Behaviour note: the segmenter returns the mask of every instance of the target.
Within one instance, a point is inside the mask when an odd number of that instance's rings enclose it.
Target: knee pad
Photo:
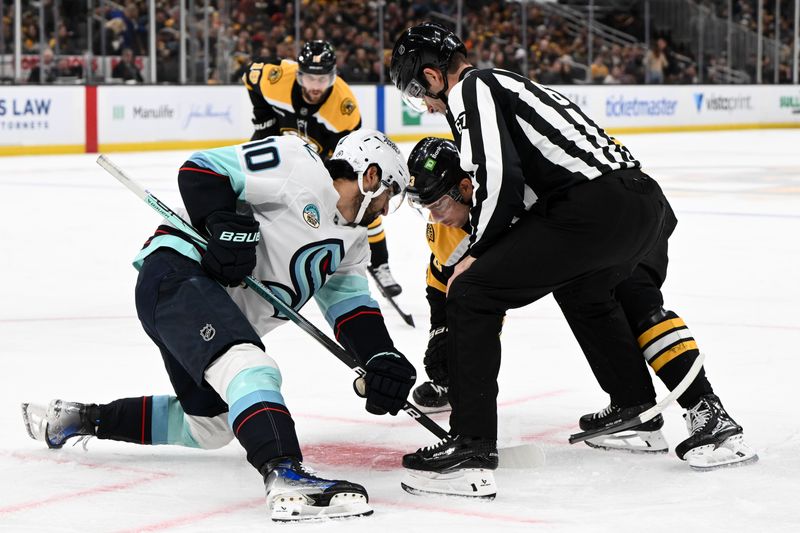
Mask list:
[[[239,415],[253,405],[264,402],[284,406],[285,402],[280,392],[282,377],[276,362],[258,347],[251,344],[240,344],[232,347],[207,368],[204,375],[205,379],[225,401],[229,406],[228,422],[231,426]]]
[[[283,380],[276,362],[260,348],[251,344],[237,344],[230,348],[213,362],[206,370],[204,376],[206,380],[218,394],[230,404],[228,390],[230,385],[239,374],[250,369],[263,369],[267,388],[279,390]]]
[[[227,412],[215,417],[202,417],[190,415],[185,415],[185,425],[199,447],[203,449],[217,449],[222,447],[229,443],[234,437],[227,421]]]
[[[674,312],[658,307],[647,316],[640,324],[637,340],[640,348],[651,367],[657,372],[665,365],[674,359],[684,354],[696,354],[698,349],[696,342],[684,321]]]

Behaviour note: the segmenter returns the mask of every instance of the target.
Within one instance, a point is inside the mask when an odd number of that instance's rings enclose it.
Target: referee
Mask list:
[[[499,69],[478,70],[467,62],[465,46],[452,32],[436,24],[427,23],[406,30],[394,45],[389,74],[408,105],[418,110],[445,113],[461,157],[461,167],[471,175],[474,191],[469,220],[469,248],[448,283],[447,306],[449,390],[451,438],[407,456],[403,463],[409,469],[441,471],[461,460],[461,465],[490,469],[496,466],[497,397],[502,317],[508,309],[522,307],[552,292],[601,385],[616,406],[643,410],[654,403],[655,394],[642,354],[620,306],[613,296],[615,287],[631,275],[634,268],[651,249],[663,231],[668,204],[656,182],[640,171],[640,163],[563,95],[515,73]]]

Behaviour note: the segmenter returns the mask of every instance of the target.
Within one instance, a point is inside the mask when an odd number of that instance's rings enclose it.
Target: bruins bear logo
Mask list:
[[[350,98],[346,98],[341,104],[340,108],[342,115],[350,115],[356,110],[356,105],[354,101]]]
[[[270,83],[274,84],[278,82],[282,76],[282,70],[279,66],[275,66],[270,69],[268,75],[268,79]]]

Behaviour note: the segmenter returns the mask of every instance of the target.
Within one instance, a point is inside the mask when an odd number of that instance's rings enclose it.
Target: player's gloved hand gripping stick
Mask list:
[[[273,293],[262,283],[251,276],[244,277],[244,283],[272,305],[277,310],[304,330],[340,360],[353,370],[362,378],[366,375],[366,371],[360,367],[356,359],[348,352]],[[104,155],[99,155],[97,163],[157,212],[175,227],[194,239],[201,247],[206,248],[207,239],[169,207],[152,194],[130,178]],[[534,445],[520,445],[499,450],[501,466],[513,468],[532,468],[543,465],[543,455],[540,449]],[[448,436],[448,432],[406,400],[401,409],[441,440]]]

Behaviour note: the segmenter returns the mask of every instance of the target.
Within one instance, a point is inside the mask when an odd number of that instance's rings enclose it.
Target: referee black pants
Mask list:
[[[552,292],[560,306],[599,383],[615,404],[625,407],[655,400],[655,394],[645,361],[619,304],[614,298],[614,288],[629,276],[635,267],[656,243],[663,228],[667,203],[657,183],[638,170],[616,171],[574,187],[529,212],[452,283],[447,298],[449,397],[452,408],[450,420],[452,433],[467,436],[497,438],[497,378],[501,359],[500,332],[502,319],[508,309],[523,307]],[[535,357],[537,339],[531,338],[525,353],[515,354],[520,357]]]

